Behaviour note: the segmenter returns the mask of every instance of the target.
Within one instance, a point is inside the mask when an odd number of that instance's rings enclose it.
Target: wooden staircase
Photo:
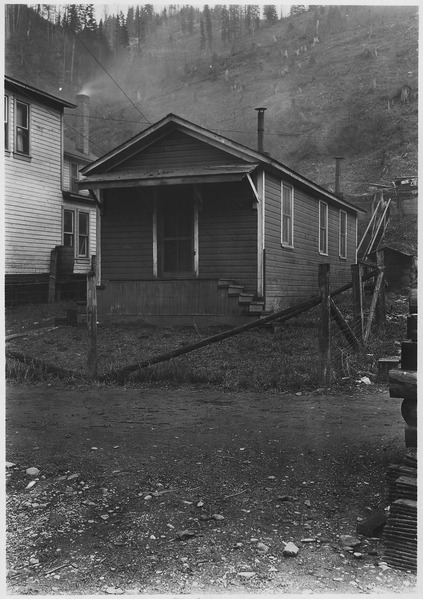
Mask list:
[[[378,202],[372,214],[371,218],[359,243],[357,249],[357,258],[358,262],[365,262],[371,252],[377,249],[384,237],[390,218],[390,199],[386,200],[382,197]]]
[[[251,293],[244,292],[244,287],[235,283],[234,281],[227,279],[218,279],[218,288],[226,289],[229,297],[237,297],[239,306],[249,315],[258,317],[264,312],[264,301],[253,299],[256,297]]]

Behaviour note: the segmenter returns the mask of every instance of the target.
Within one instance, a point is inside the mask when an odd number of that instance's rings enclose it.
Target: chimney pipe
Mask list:
[[[89,104],[90,100],[88,95],[84,94],[78,94],[77,97],[78,112],[77,119],[77,127],[76,125],[77,132],[76,149],[86,155],[89,155]]]
[[[343,157],[335,157],[336,164],[335,181],[335,193],[338,197],[342,198],[343,197],[343,193],[341,191],[340,181],[341,173],[341,160],[343,160]]]
[[[258,152],[264,153],[264,113],[267,109],[263,107],[255,108],[255,109],[258,113],[258,126],[257,130],[258,134],[258,144],[257,148]]]

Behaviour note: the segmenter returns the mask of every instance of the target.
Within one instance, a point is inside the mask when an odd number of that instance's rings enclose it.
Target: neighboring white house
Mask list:
[[[4,182],[5,268],[6,302],[15,289],[14,301],[19,301],[16,289],[22,294],[24,288],[27,293],[26,301],[39,301],[47,298],[51,251],[57,246],[71,246],[74,251],[74,273],[84,273],[90,269],[92,255],[96,253],[96,204],[89,194],[77,191],[74,179],[78,178],[80,168],[92,161],[94,157],[77,149],[65,140],[63,114],[65,108],[77,109],[77,106],[6,75],[4,99]]]

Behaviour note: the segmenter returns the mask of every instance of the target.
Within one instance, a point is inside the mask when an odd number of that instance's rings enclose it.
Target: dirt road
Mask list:
[[[383,563],[383,540],[360,538],[361,543],[353,552],[343,547],[341,535],[356,535],[357,520],[386,507],[386,472],[389,464],[401,462],[405,452],[404,429],[399,400],[390,399],[387,390],[366,391],[349,396],[234,393],[187,389],[117,389],[93,387],[9,386],[7,393],[6,429],[8,548],[8,592],[15,594],[53,594],[255,592],[265,593],[330,592],[411,592],[416,582],[413,574],[387,568]],[[290,540],[300,548],[297,557],[283,557],[283,549]],[[25,470],[36,467],[40,473],[31,476]]]

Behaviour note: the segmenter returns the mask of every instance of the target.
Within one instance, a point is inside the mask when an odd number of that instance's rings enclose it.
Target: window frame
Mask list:
[[[4,94],[4,148],[6,151],[10,151],[10,98],[8,94]]]
[[[294,190],[293,186],[282,182],[281,185],[281,243],[282,247],[287,248],[294,248]],[[289,214],[285,212],[285,196],[284,194],[285,190],[288,190],[290,194],[289,201],[290,212]],[[284,234],[285,230],[284,226],[285,218],[287,219],[287,225],[286,229],[288,234],[288,238],[284,240]]]
[[[15,129],[15,134],[14,153],[24,156],[30,156],[30,104],[16,98],[15,101],[15,117],[14,119],[15,123],[14,131]],[[18,105],[26,106],[26,126],[20,125],[18,123]],[[24,145],[24,150],[19,150],[18,145],[18,141],[21,135],[23,139]]]
[[[347,227],[348,219],[346,211],[340,209],[339,212],[339,257],[342,259],[347,259]],[[342,229],[342,225],[344,222],[344,232]]]
[[[72,160],[69,164],[69,184],[70,190],[72,193],[79,194],[79,191],[77,183],[79,179],[79,164],[76,162],[72,162]],[[74,167],[76,171],[76,175],[75,177],[73,171]]]
[[[319,254],[323,255],[328,256],[328,232],[329,212],[327,203],[319,199],[319,234],[318,238],[319,250]],[[322,210],[323,206],[325,210],[324,225],[322,227]],[[324,247],[322,247],[322,241],[324,238]],[[322,232],[324,232],[324,237],[322,240]]]
[[[69,247],[73,247],[75,260],[90,260],[90,210],[81,210],[77,208],[63,208],[62,227],[62,244]],[[65,232],[65,214],[68,213],[72,215],[72,231],[68,232]],[[86,233],[81,233],[81,228],[80,217],[85,215],[86,219]],[[80,253],[80,246],[81,238],[85,238],[86,253]],[[72,244],[65,244],[65,235],[70,235],[72,238]]]

